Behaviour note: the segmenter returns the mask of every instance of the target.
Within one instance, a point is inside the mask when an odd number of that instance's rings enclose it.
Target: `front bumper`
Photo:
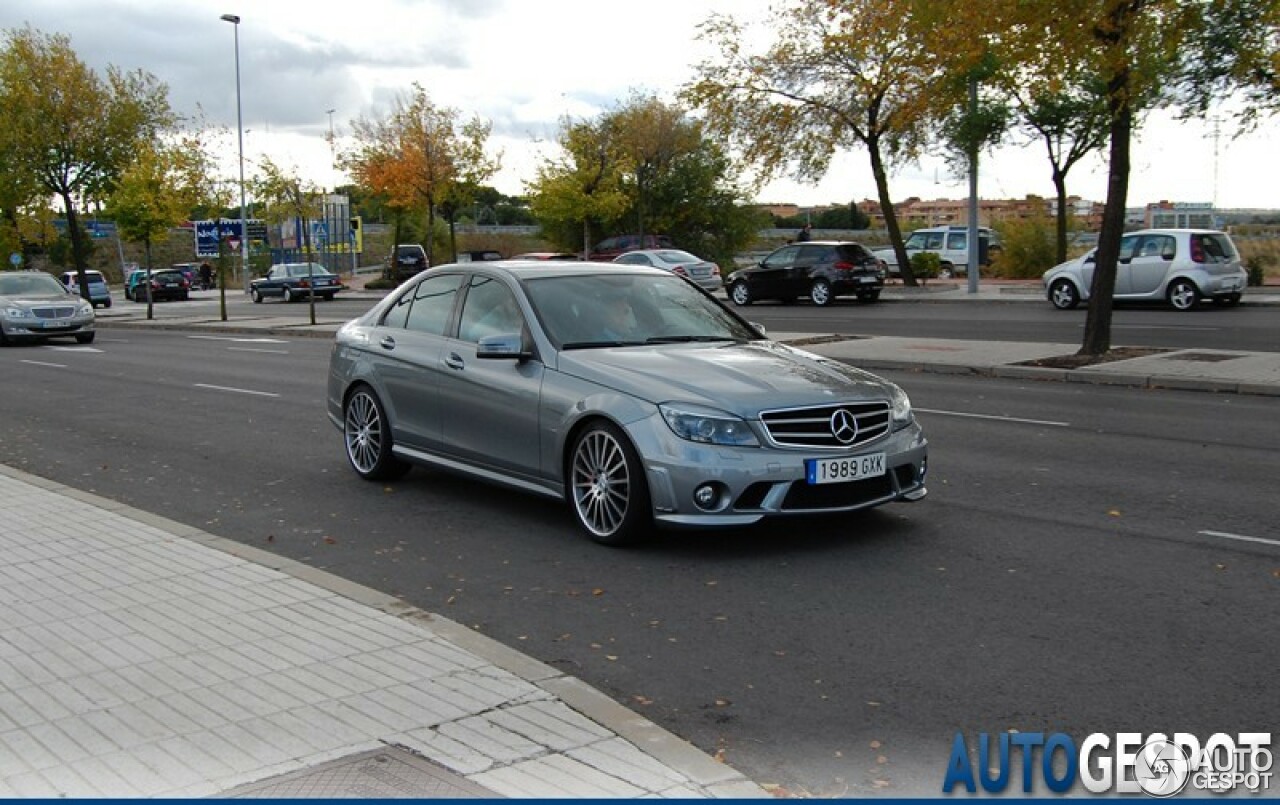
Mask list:
[[[704,527],[747,525],[770,517],[851,512],[897,501],[916,501],[926,496],[927,441],[916,422],[873,443],[846,452],[768,447],[738,448],[696,444],[676,437],[659,417],[639,421],[627,427],[645,466],[655,521],[669,526]],[[885,452],[885,475],[858,481],[812,486],[805,481],[804,459],[857,456]],[[695,489],[710,483],[716,491],[714,503],[702,508],[694,500]]]

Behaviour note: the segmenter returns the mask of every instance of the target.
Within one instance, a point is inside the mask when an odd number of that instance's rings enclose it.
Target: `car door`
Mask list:
[[[374,364],[372,376],[380,378],[394,442],[401,446],[434,452],[440,448],[444,409],[440,394],[441,354],[445,341],[445,333],[450,327],[462,277],[458,272],[431,275],[406,289],[387,311],[378,326],[373,329],[368,350]]]
[[[1128,235],[1121,238],[1113,297],[1129,297],[1133,295],[1133,284],[1131,274],[1131,264],[1142,236]]]
[[[471,276],[460,312],[456,337],[447,339],[441,356],[440,395],[443,417],[443,451],[469,464],[534,479],[539,473],[540,448],[539,435],[540,392],[545,368],[539,359],[477,359],[478,342],[485,336],[519,334],[528,339],[526,320],[515,293],[500,278],[479,274]]]
[[[766,257],[756,269],[751,277],[754,295],[759,298],[783,297],[789,294],[794,298],[795,292],[788,290],[789,274],[793,269],[800,250],[799,245],[789,245],[781,248]]]
[[[1128,293],[1138,297],[1150,297],[1159,298],[1163,293],[1163,287],[1176,253],[1176,242],[1173,236],[1165,234],[1145,234],[1141,239],[1137,246],[1128,268],[1130,286]]]

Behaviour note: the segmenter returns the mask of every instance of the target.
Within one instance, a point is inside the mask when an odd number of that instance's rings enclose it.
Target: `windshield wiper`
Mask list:
[[[600,340],[596,341],[592,341],[572,342],[564,344],[560,349],[564,350],[633,346],[644,345],[645,342],[632,340],[628,341],[618,340]]]
[[[740,340],[731,336],[718,335],[667,335],[648,338],[646,344],[679,343],[737,341]]]

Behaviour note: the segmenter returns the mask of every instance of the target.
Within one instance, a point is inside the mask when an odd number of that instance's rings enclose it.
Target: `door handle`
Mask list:
[[[394,349],[396,345],[394,338],[390,336],[385,336],[380,342],[380,346],[385,349],[390,350]]]
[[[448,357],[445,359],[445,363],[450,369],[461,370],[465,368],[465,364],[462,358],[456,353],[450,353]]]

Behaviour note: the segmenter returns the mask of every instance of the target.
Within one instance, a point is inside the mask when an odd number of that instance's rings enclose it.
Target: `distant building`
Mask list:
[[[927,226],[964,225],[968,223],[969,200],[936,199],[927,201],[914,196],[895,204],[895,212],[902,228],[910,229]],[[978,199],[979,225],[988,226],[997,221],[1022,220],[1040,217],[1053,217],[1056,212],[1056,200],[1032,195],[1021,199]],[[1083,228],[1092,230],[1101,227],[1103,204],[1071,196],[1067,198],[1069,216],[1077,221]],[[879,202],[867,199],[857,204],[859,210],[869,217],[872,228],[884,228],[884,219]]]
[[[1200,202],[1171,202],[1163,200],[1159,202],[1147,204],[1145,209],[1144,226],[1154,228],[1184,228],[1217,229],[1222,227],[1221,218],[1216,212],[1212,203]]]

